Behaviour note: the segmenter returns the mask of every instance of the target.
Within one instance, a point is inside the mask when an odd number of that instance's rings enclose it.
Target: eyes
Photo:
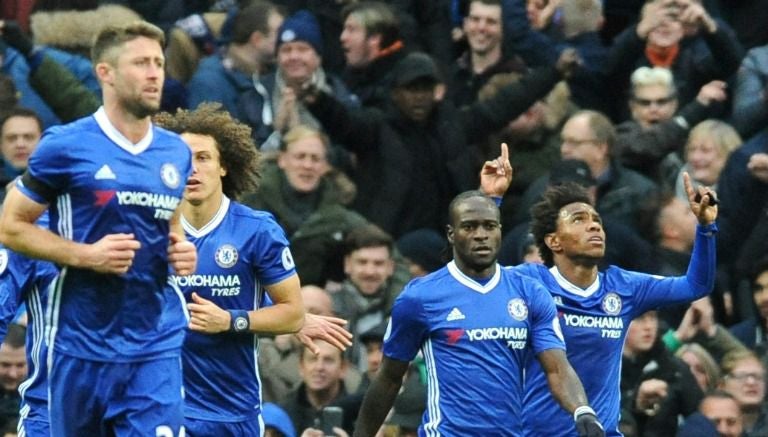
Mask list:
[[[471,232],[476,230],[482,227],[483,230],[488,231],[492,231],[496,230],[500,228],[500,223],[493,221],[488,221],[480,223],[476,222],[464,222],[459,225],[459,229],[466,232]]]

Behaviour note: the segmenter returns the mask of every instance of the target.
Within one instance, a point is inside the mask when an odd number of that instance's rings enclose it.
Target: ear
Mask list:
[[[381,35],[379,34],[374,34],[367,37],[367,42],[368,46],[372,49],[372,53],[375,55],[384,48],[382,47],[381,46]]]
[[[111,65],[105,62],[101,62],[95,65],[94,71],[100,83],[105,84],[111,84],[113,79],[113,69]]]
[[[446,237],[448,241],[451,246],[454,244],[454,230],[452,226],[450,225],[446,225]]]
[[[282,151],[280,151],[277,156],[277,160],[276,162],[279,168],[284,170],[286,166],[286,152]]]
[[[551,233],[544,236],[544,241],[547,247],[554,253],[558,253],[562,250],[559,239],[555,233]]]
[[[221,167],[220,170],[220,177],[223,177],[227,175],[227,169],[223,167]]]
[[[351,270],[351,259],[349,255],[345,255],[343,263],[344,263],[344,273],[347,275],[349,275]]]

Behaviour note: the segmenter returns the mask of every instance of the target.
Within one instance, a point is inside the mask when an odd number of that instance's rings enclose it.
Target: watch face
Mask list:
[[[236,331],[242,331],[247,329],[248,327],[248,319],[245,317],[237,317],[235,320],[234,326]]]

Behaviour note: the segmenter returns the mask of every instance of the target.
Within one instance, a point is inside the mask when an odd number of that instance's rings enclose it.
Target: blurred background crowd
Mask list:
[[[162,109],[193,108],[203,102],[214,101],[251,128],[254,144],[262,152],[261,187],[239,200],[274,214],[290,239],[308,312],[347,318],[355,343],[345,354],[326,344],[319,355],[307,354],[291,335],[261,339],[259,352],[266,421],[271,436],[295,436],[318,424],[323,407],[334,405],[344,409],[344,428],[350,434],[364,392],[381,359],[381,347],[391,304],[406,282],[444,266],[448,252],[444,234],[449,201],[460,192],[477,187],[481,163],[497,156],[500,142],[508,143],[515,178],[501,205],[504,239],[500,259],[503,265],[542,261],[528,230],[529,210],[548,185],[574,181],[590,189],[610,243],[605,261],[627,269],[663,275],[685,275],[696,226],[681,183],[684,171],[698,184],[714,187],[719,196],[718,281],[711,296],[691,304],[649,313],[632,323],[625,348],[622,375],[622,424],[626,436],[768,436],[768,403],[765,399],[768,316],[768,0],[388,0],[380,2],[346,0],[3,0],[0,9],[0,152],[0,180],[5,186],[22,173],[44,129],[91,114],[100,104],[100,91],[89,61],[90,42],[101,26],[144,18],[166,31],[166,70]],[[19,386],[25,375],[23,317],[0,346],[0,411],[7,435],[14,435]],[[425,370],[416,360],[388,421],[388,435],[414,435],[425,406]]]

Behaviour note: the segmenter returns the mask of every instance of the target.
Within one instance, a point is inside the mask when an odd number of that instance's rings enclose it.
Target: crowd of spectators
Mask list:
[[[547,186],[574,181],[588,188],[611,244],[604,262],[632,270],[663,275],[684,275],[694,239],[695,219],[688,208],[681,175],[687,171],[694,183],[711,187],[719,194],[718,279],[711,296],[690,304],[649,312],[632,323],[624,350],[622,373],[622,428],[625,436],[768,436],[768,401],[765,396],[768,359],[768,25],[768,0],[526,0],[392,0],[372,1],[254,0],[19,0],[2,2],[0,22],[0,180],[5,186],[25,171],[28,158],[46,128],[87,115],[100,106],[100,91],[89,61],[90,43],[100,26],[143,18],[159,25],[168,35],[163,109],[171,112],[213,100],[250,128],[255,145],[263,154],[260,188],[240,198],[246,205],[272,212],[290,239],[308,313],[344,317],[356,339],[345,353],[323,344],[318,355],[308,353],[290,335],[262,339],[259,354],[268,436],[293,436],[321,426],[324,407],[341,406],[344,430],[351,435],[362,396],[381,359],[384,330],[392,303],[407,281],[440,268],[446,261],[445,229],[449,199],[478,185],[477,174],[483,162],[496,156],[500,141],[508,144],[515,178],[501,205],[504,240],[499,259],[504,263],[541,262],[528,230],[530,209]],[[414,435],[425,404],[426,378],[422,363],[416,361],[390,417],[387,435]],[[19,336],[10,334],[0,348],[1,422],[14,422],[14,393],[21,380],[17,363]]]

